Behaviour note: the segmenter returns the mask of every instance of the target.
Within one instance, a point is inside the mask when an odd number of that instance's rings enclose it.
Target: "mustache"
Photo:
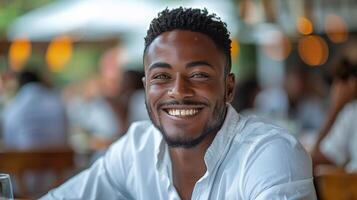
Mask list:
[[[182,105],[193,105],[198,106],[196,105],[201,106],[209,106],[209,104],[205,102],[201,102],[193,100],[185,99],[181,99],[183,100],[169,100],[163,101],[158,104],[158,108],[161,108],[163,106]]]

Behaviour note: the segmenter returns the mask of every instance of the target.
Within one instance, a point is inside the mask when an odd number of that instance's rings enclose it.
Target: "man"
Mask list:
[[[151,122],[134,123],[126,135],[112,146],[105,156],[95,163],[92,167],[48,194],[44,199],[151,199],[155,200],[180,199],[315,199],[310,158],[295,139],[280,128],[238,115],[229,103],[232,99],[235,81],[234,76],[230,71],[231,63],[229,34],[224,23],[216,15],[208,14],[206,10],[177,8],[172,10],[164,10],[152,21],[145,40],[144,58],[146,102]]]
[[[340,62],[336,64],[333,71],[334,81],[331,90],[331,102],[328,114],[324,125],[321,130],[313,152],[314,167],[320,164],[328,164],[343,168],[348,172],[357,172],[357,122],[356,124],[357,113],[357,44],[356,40],[352,40],[352,42],[348,43],[342,51],[343,58],[337,60]]]
[[[12,101],[5,109],[3,115],[3,125],[4,143],[8,148],[25,149],[34,149],[43,148],[62,147],[67,145],[67,119],[64,106],[58,94],[50,88],[46,86],[39,76],[35,71],[26,70],[18,74],[19,91],[18,92]]]

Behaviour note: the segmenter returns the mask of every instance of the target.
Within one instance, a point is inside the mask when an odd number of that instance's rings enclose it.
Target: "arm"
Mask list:
[[[51,191],[41,199],[45,200],[56,199],[89,199],[87,200],[96,199],[132,199],[126,186],[125,181],[128,175],[128,166],[130,166],[130,162],[125,149],[129,149],[126,146],[126,137],[123,137],[122,139],[113,144],[106,154],[95,162],[90,168],[80,173],[69,180],[59,187]]]
[[[314,166],[321,164],[333,164],[333,162],[326,157],[320,150],[320,146],[323,139],[327,136],[335,122],[338,115],[344,106],[354,98],[356,89],[356,78],[351,78],[346,81],[339,80],[335,80],[332,86],[331,97],[331,104],[329,110],[328,115],[325,122],[320,131],[312,153],[313,163]]]

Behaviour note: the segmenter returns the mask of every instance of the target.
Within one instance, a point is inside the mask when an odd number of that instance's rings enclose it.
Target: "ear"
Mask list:
[[[226,102],[230,103],[231,101],[232,103],[234,95],[235,81],[235,75],[232,73],[230,73],[226,78]]]
[[[144,88],[146,88],[146,80],[145,76],[141,78],[143,79],[142,80]]]

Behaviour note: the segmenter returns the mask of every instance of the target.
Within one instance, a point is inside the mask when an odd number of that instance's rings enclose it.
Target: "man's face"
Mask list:
[[[150,117],[155,126],[160,130],[168,144],[173,147],[183,147],[187,148],[195,146],[205,139],[208,134],[216,134],[220,128],[224,120],[226,109],[226,100],[231,101],[234,82],[234,77],[231,73],[227,78],[224,73],[227,60],[224,54],[217,48],[212,40],[203,34],[195,32],[178,30],[166,32],[156,38],[148,48],[144,58],[145,76],[144,82],[146,93],[146,103]]]

